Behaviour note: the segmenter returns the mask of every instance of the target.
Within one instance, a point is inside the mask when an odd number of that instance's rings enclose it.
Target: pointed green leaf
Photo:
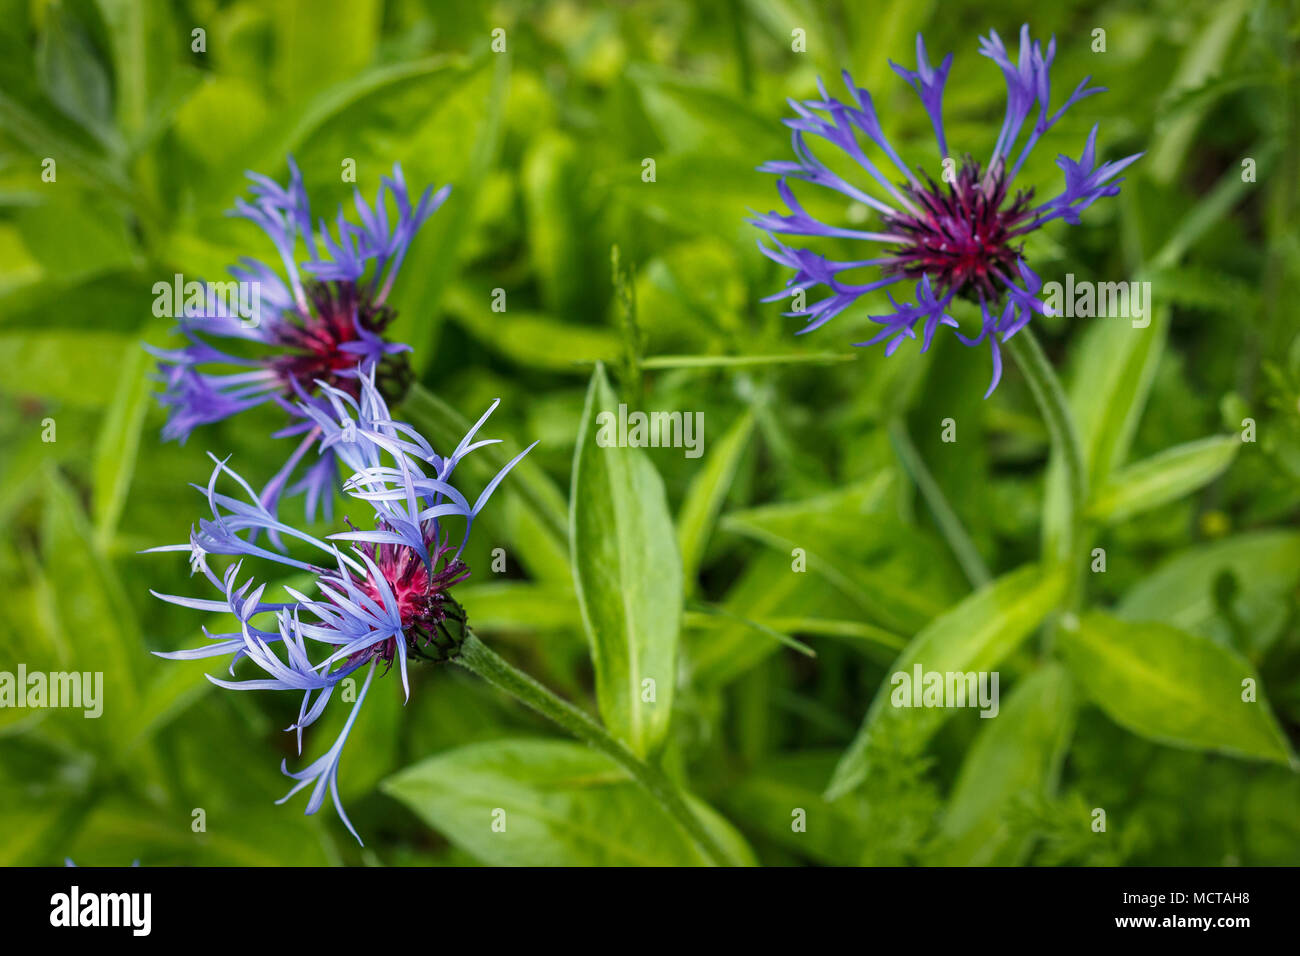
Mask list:
[[[941,824],[936,846],[927,863],[946,866],[1021,866],[1032,845],[1032,833],[1018,832],[1013,823],[1017,800],[1025,796],[1050,797],[1074,723],[1075,695],[1067,671],[1054,663],[1021,680],[1002,704],[996,717],[981,721],[981,729],[965,758]]]
[[[1097,492],[1088,511],[1089,517],[1108,523],[1113,523],[1183,497],[1213,480],[1229,466],[1242,443],[1237,436],[1216,436],[1173,447],[1145,460],[1126,467],[1113,474],[1105,487]]]
[[[1065,579],[1059,568],[1045,572],[1032,564],[1012,572],[974,593],[933,621],[914,638],[889,672],[910,672],[917,663],[927,672],[993,671],[1028,636],[1057,604],[1063,594]],[[897,708],[891,705],[891,683],[887,677],[876,694],[856,738],[842,756],[826,792],[831,800],[858,786],[869,772],[869,750],[875,736],[894,733],[902,723],[910,724],[906,731],[913,740],[929,737],[952,712],[943,708]]]
[[[681,550],[685,585],[689,593],[694,590],[696,577],[718,514],[729,491],[753,430],[754,420],[752,412],[746,411],[711,449],[703,467],[691,482],[679,514],[677,525],[678,542]]]
[[[1235,755],[1285,763],[1294,759],[1289,743],[1275,720],[1254,667],[1238,654],[1208,639],[1162,623],[1127,621],[1095,611],[1078,620],[1077,627],[1062,629],[1060,646],[1071,669],[1094,702],[1116,722],[1142,737],[1176,746],[1218,751]]]
[[[608,729],[642,756],[654,750],[667,732],[676,675],[676,657],[683,599],[681,563],[662,481],[643,449],[617,446],[616,439],[618,402],[607,381],[603,366],[597,365],[588,391],[575,453],[570,511],[570,530],[575,586],[592,652],[600,713]],[[607,411],[615,424],[604,428]]]

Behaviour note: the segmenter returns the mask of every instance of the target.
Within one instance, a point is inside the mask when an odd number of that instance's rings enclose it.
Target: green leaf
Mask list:
[[[481,83],[477,71],[470,72],[454,98],[449,94],[443,109],[451,114],[441,122],[454,125],[460,134],[471,138],[473,146],[453,185],[452,193],[431,224],[432,235],[418,237],[411,249],[396,290],[394,303],[399,312],[392,334],[399,340],[412,344],[416,369],[425,369],[433,356],[442,298],[458,268],[462,248],[473,231],[483,186],[497,161],[501,145],[503,116],[508,100],[511,57],[504,56],[494,57],[490,79]]]
[[[755,626],[758,622],[785,635],[786,629],[773,626],[768,619],[792,607],[815,607],[827,613],[852,614],[856,608],[820,575],[791,572],[789,560],[775,552],[766,552],[751,561],[731,588],[722,607],[726,615],[687,615],[691,624],[688,663],[692,682],[700,687],[718,688],[739,677],[777,651],[784,642]]]
[[[1038,625],[1057,604],[1064,592],[1065,575],[1058,567],[1046,572],[1032,565],[1011,572],[969,596],[930,624],[914,638],[889,672],[910,672],[917,663],[927,672],[993,671]],[[831,800],[857,787],[869,773],[869,752],[875,736],[893,733],[905,722],[910,740],[928,738],[952,713],[946,708],[898,708],[890,705],[891,685],[887,678],[876,694],[857,735],[843,755],[826,791]]]
[[[746,535],[785,553],[791,563],[799,552],[806,557],[807,569],[824,577],[883,627],[911,632],[935,616],[963,590],[950,562],[934,539],[901,522],[891,511],[895,503],[896,476],[892,470],[881,470],[874,478],[822,495],[795,502],[770,505],[727,513],[720,524],[723,530]]]
[[[1083,452],[1088,488],[1105,488],[1114,470],[1124,462],[1145,403],[1168,332],[1169,308],[1154,308],[1152,320],[1147,328],[1134,328],[1127,322],[1109,321],[1092,324],[1076,351],[1077,359],[1069,391],[1070,406]],[[1068,492],[1065,469],[1059,457],[1054,453],[1047,472],[1043,526],[1045,552],[1055,554],[1057,542],[1066,534]]]
[[[570,590],[561,591],[552,586],[512,580],[480,584],[468,583],[457,588],[457,597],[464,607],[475,632],[540,632],[576,629],[580,620],[576,599]]]
[[[617,400],[598,364],[588,391],[574,459],[570,517],[570,535],[576,592],[591,647],[600,713],[608,729],[642,757],[654,750],[667,732],[676,677],[676,657],[683,599],[681,562],[662,481],[643,449],[600,443],[602,411],[616,417]],[[654,702],[643,701],[645,680],[654,680]]]
[[[244,190],[246,170],[252,170],[271,175],[283,167],[286,156],[293,153],[324,125],[361,100],[405,83],[418,80],[429,83],[434,76],[445,88],[451,88],[473,70],[463,60],[447,57],[429,57],[417,60],[375,66],[323,89],[306,102],[287,106],[273,114],[262,127],[259,135],[249,139],[250,147],[238,151],[224,162],[201,191],[201,198],[216,207],[227,204]]]
[[[110,404],[125,349],[135,348],[135,341],[115,333],[70,331],[0,333],[0,393],[16,396],[33,396],[74,406],[95,408]]]
[[[1177,446],[1115,472],[1106,485],[1096,493],[1088,511],[1088,517],[1108,523],[1114,523],[1183,497],[1215,479],[1230,465],[1241,445],[1238,436],[1216,436]]]
[[[1166,744],[1285,763],[1294,760],[1291,748],[1267,704],[1258,674],[1244,657],[1209,640],[1163,623],[1127,621],[1095,611],[1060,632],[1061,649],[1071,669],[1094,702],[1117,723],[1142,737]],[[1242,700],[1246,681],[1251,680],[1256,700]]]
[[[427,759],[397,773],[382,783],[382,790],[398,800],[455,844],[488,864],[536,866],[694,866],[708,863],[686,832],[611,759],[582,745],[560,741],[506,739],[462,747]],[[704,815],[710,829],[742,859],[754,859],[739,837],[711,811]]]
[[[851,796],[833,802],[823,799],[820,788],[834,764],[835,754],[821,751],[805,751],[780,755],[765,761],[727,790],[724,799],[727,813],[748,830],[762,834],[765,838],[802,857],[832,866],[857,866],[860,862],[865,835],[861,817]],[[796,830],[792,825],[796,808],[803,811],[804,830]]]
[[[147,658],[136,619],[113,567],[95,547],[89,524],[73,490],[52,466],[45,473],[45,509],[41,540],[42,565],[52,591],[46,613],[53,640],[70,649],[69,664],[79,671],[103,672],[103,713],[100,719],[82,721],[80,712],[76,712],[76,723],[94,725],[105,734],[129,721],[137,705],[137,669]]]
[[[607,328],[577,324],[544,314],[517,309],[494,313],[491,293],[484,288],[481,294],[466,287],[457,287],[449,297],[448,306],[462,327],[485,347],[519,364],[561,373],[586,376],[595,361],[608,361],[618,357],[621,347],[619,338]]]
[[[46,9],[45,27],[41,34],[37,60],[44,88],[51,101],[66,115],[87,129],[109,150],[121,147],[112,124],[111,93],[108,73],[86,31],[64,4],[51,4]]]
[[[117,527],[135,469],[141,433],[153,383],[151,375],[153,360],[142,346],[127,350],[126,359],[118,380],[117,390],[99,433],[93,460],[93,509],[96,543],[100,550],[107,552]]]
[[[718,514],[728,494],[753,430],[754,418],[751,410],[742,415],[713,447],[703,467],[692,480],[681,507],[677,523],[678,542],[682,557],[684,581],[687,593],[694,592],[696,577]]]
[[[544,132],[531,143],[523,159],[521,185],[525,206],[528,245],[546,309],[550,314],[566,316],[597,313],[608,284],[602,271],[594,275],[590,265],[596,259],[589,203],[582,186],[588,177],[582,166],[582,152],[575,141],[562,133],[553,130]]]
[[[968,750],[941,824],[935,848],[927,861],[932,866],[1022,866],[1032,844],[1033,834],[1017,830],[1013,822],[1018,800],[1033,796],[1050,797],[1075,722],[1075,696],[1067,671],[1053,663],[1020,680],[995,717],[981,722],[980,732]]]
[[[382,15],[376,0],[283,0],[269,9],[273,17],[277,55],[273,61],[273,74],[279,91],[289,102],[299,102],[331,77],[352,75],[365,67],[373,54]],[[345,36],[346,43],[336,42]]]
[[[1225,573],[1236,579],[1241,600],[1251,604],[1274,603],[1286,607],[1290,592],[1300,580],[1300,532],[1266,531],[1245,534],[1184,550],[1163,564],[1126,594],[1116,609],[1117,616],[1130,620],[1159,620],[1182,630],[1213,637],[1219,612],[1214,593],[1216,582]]]

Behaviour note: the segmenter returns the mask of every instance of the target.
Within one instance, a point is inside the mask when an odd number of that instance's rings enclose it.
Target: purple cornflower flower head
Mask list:
[[[914,282],[913,303],[901,302],[887,291],[893,312],[869,317],[883,328],[860,346],[886,341],[889,356],[907,339],[916,339],[919,323],[922,352],[928,350],[939,327],[947,325],[965,346],[989,345],[994,374],[986,398],[1000,382],[1002,362],[999,346],[1048,308],[1036,297],[1042,283],[1022,257],[1023,237],[1055,219],[1078,225],[1081,212],[1101,197],[1117,195],[1121,179],[1114,178],[1143,153],[1096,165],[1096,126],[1092,130],[1079,160],[1058,156],[1066,186],[1058,196],[1035,205],[1033,188],[1012,191],[1012,184],[1040,138],[1078,101],[1104,90],[1083,80],[1055,111],[1050,110],[1050,71],[1057,51],[1054,37],[1044,48],[1030,37],[1028,25],[1021,28],[1018,58],[1013,62],[996,31],[980,39],[980,52],[1000,66],[1007,84],[1007,108],[993,151],[984,167],[968,154],[960,164],[950,158],[942,118],[942,98],[953,55],[932,66],[923,38],[918,34],[916,71],[890,64],[918,93],[932,124],[944,173],[942,186],[920,170],[909,169],[883,133],[870,94],[843,74],[849,94],[846,102],[831,97],[819,79],[819,98],[789,102],[797,117],[788,120],[796,160],[767,162],[758,169],[778,175],[778,191],[789,212],[757,215],[750,221],[767,232],[775,247],[758,246],[769,258],[794,270],[784,289],[762,301],[804,296],[811,287],[823,286],[829,294],[799,311],[785,313],[807,320],[800,334],[820,327],[849,308],[864,294],[907,282]],[[796,179],[830,189],[875,211],[880,227],[869,231],[824,223],[806,212],[785,180]],[[776,235],[851,239],[880,244],[879,253],[840,262],[808,249],[787,246]],[[867,176],[865,187],[850,182],[813,155],[807,137],[821,138],[845,153]],[[984,321],[977,335],[963,334],[949,310],[956,297],[978,303]],[[879,278],[849,283],[844,274],[876,267]],[[891,165],[904,179],[895,183],[885,170]],[[867,155],[868,142],[879,152],[878,163]]]
[[[203,492],[212,515],[192,529],[189,543],[150,549],[189,552],[192,572],[201,572],[219,593],[215,599],[151,593],[165,601],[201,611],[231,613],[238,628],[221,634],[204,631],[209,643],[197,648],[157,654],[161,657],[186,660],[229,656],[232,679],[236,662],[247,657],[264,675],[244,681],[208,676],[215,685],[235,690],[294,690],[303,693],[298,719],[286,730],[296,731],[300,753],[303,729],[319,719],[339,682],[366,667],[364,682],[340,735],[322,756],[300,771],[281,770],[297,782],[279,803],[312,786],[306,813],[316,813],[328,792],[344,824],[357,835],[340,802],[337,783],[341,754],[380,663],[388,671],[396,661],[404,690],[409,700],[408,659],[439,661],[454,657],[464,636],[465,617],[449,590],[471,574],[460,556],[473,522],[506,475],[534,446],[530,445],[495,475],[472,504],[452,482],[455,466],[468,454],[495,441],[474,438],[498,403],[494,402],[448,457],[439,456],[412,426],[392,420],[372,369],[356,377],[360,393],[319,381],[320,402],[299,401],[300,412],[321,432],[320,455],[335,456],[354,472],[344,484],[345,493],[373,511],[373,528],[355,527],[319,538],[278,519],[265,505],[249,483],[219,459]],[[315,596],[284,585],[285,601],[270,601],[256,574],[243,575],[248,560],[277,564],[314,575]],[[464,519],[464,535],[453,545],[446,520]],[[209,556],[234,557],[220,574],[208,567]],[[216,489],[219,479],[230,479],[244,495],[228,495]],[[266,531],[269,547],[257,544],[258,533]],[[286,540],[298,546],[294,553],[278,543]]]
[[[409,384],[408,345],[386,341],[382,334],[397,314],[386,300],[416,231],[443,204],[452,187],[427,188],[413,208],[400,165],[394,165],[392,178],[384,176],[373,208],[354,190],[359,225],[347,219],[340,205],[333,227],[322,218],[315,227],[301,173],[291,156],[287,186],[250,171],[252,201],[238,199],[230,214],[257,223],[276,247],[283,273],[248,256],[229,272],[252,291],[251,317],[230,314],[229,306],[210,293],[202,303],[187,304],[177,326],[188,342],[179,349],[149,349],[157,357],[164,390],[159,397],[170,413],[162,437],[184,442],[197,426],[213,423],[270,401],[281,406],[291,419],[274,437],[303,436],[283,468],[262,491],[262,502],[274,511],[291,475],[321,433],[301,408],[321,402],[321,384],[359,396],[358,365],[365,372],[377,370],[380,386],[390,400],[400,397]],[[337,469],[333,456],[322,456],[288,493],[305,492],[308,518],[323,498],[328,516]],[[208,339],[223,339],[230,344],[219,348]],[[389,199],[397,212],[390,222]]]

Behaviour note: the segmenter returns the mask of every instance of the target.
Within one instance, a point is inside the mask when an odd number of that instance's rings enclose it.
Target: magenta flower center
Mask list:
[[[1022,245],[1016,241],[1025,230],[1020,228],[1032,215],[1029,205],[1033,190],[1019,191],[1008,204],[1003,164],[999,163],[982,175],[979,163],[967,157],[952,181],[937,185],[927,175],[924,186],[906,185],[905,190],[920,214],[908,212],[885,219],[889,232],[903,235],[907,242],[894,250],[893,261],[883,267],[885,272],[917,279],[927,275],[940,295],[951,291],[970,300],[997,301],[1004,283],[995,283],[995,275],[1014,276]]]
[[[310,308],[309,316],[296,315],[297,321],[282,322],[276,333],[276,342],[287,351],[271,360],[272,367],[284,384],[286,397],[295,400],[302,394],[312,395],[318,391],[318,379],[357,398],[359,387],[354,374],[359,357],[357,352],[342,348],[346,344],[360,341],[357,327],[378,337],[396,317],[396,311],[387,305],[375,305],[353,280],[309,281],[304,286]],[[401,398],[410,382],[410,369],[406,356],[389,354],[379,364],[375,382],[387,400]]]
[[[437,660],[444,659],[455,642],[444,633],[443,626],[449,619],[461,613],[450,597],[450,588],[471,576],[469,568],[457,558],[449,557],[453,549],[447,545],[440,545],[426,534],[426,542],[435,570],[433,574],[414,549],[406,545],[378,544],[372,546],[371,557],[396,601],[408,650],[418,657]],[[391,665],[396,653],[396,638],[390,638],[359,653],[371,658],[378,658]],[[383,602],[383,590],[371,576],[359,583],[360,589],[377,601]]]

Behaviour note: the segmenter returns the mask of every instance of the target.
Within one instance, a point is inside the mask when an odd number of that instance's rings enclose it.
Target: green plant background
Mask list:
[[[168,321],[152,318],[152,285],[173,275],[218,278],[239,255],[271,253],[252,225],[225,217],[251,168],[281,178],[293,153],[319,212],[350,198],[339,171],[352,158],[363,194],[398,160],[413,187],[452,182],[452,198],[421,232],[396,286],[397,338],[412,344],[423,388],[400,408],[440,445],[499,396],[490,436],[540,444],[477,525],[461,600],[484,641],[647,752],[700,800],[710,826],[737,857],[769,864],[1300,864],[1300,779],[1288,765],[1300,727],[1300,385],[1296,5],[1280,3],[782,2],[591,4],[316,0],[5,2],[0,28],[0,668],[103,670],[105,713],[0,710],[0,863],[258,864],[694,863],[699,852],[617,769],[456,667],[419,669],[405,707],[396,679],[378,681],[343,757],[343,797],[367,845],[359,849],[330,810],[306,818],[302,795],[278,808],[297,695],[218,692],[201,664],[164,662],[146,652],[195,644],[201,615],[155,601],[147,590],[197,594],[183,558],[138,551],[184,540],[203,503],[186,483],[207,479],[209,449],[263,481],[286,454],[269,409],[199,430],[187,445],[163,444],[144,343],[169,343]],[[1085,544],[1106,550],[1105,573],[1083,570],[1082,618],[1061,617],[1068,575],[1050,550],[1064,515],[1043,420],[1015,364],[987,402],[988,354],[943,340],[928,355],[850,348],[869,334],[866,303],[807,338],[761,298],[786,278],[757,251],[747,214],[777,207],[774,181],[754,167],[789,155],[785,101],[850,67],[905,158],[934,162],[927,117],[887,60],[911,64],[918,29],[935,57],[956,52],[945,105],[952,148],[986,155],[1002,117],[1004,81],[975,43],[991,27],[1010,39],[1022,22],[1057,38],[1056,98],[1089,73],[1111,92],[1081,102],[1041,145],[1020,178],[1050,196],[1062,185],[1056,153],[1078,154],[1094,122],[1107,159],[1146,149],[1117,197],[1031,237],[1025,252],[1040,275],[1151,280],[1157,314],[1145,331],[1111,320],[1040,320],[1036,332],[1069,392],[1094,491]],[[704,412],[705,457],[660,448],[587,462],[571,550],[567,501],[588,384],[635,407]],[[596,669],[573,581],[576,558],[588,605],[602,586],[601,536],[619,526],[640,537],[624,573],[641,614],[632,645],[659,677],[658,711],[622,699],[609,614],[587,608],[603,664]],[[868,710],[901,653],[932,668],[1000,670],[1001,715]],[[916,481],[918,459],[926,466],[997,583],[975,595]],[[308,737],[305,756],[319,754],[342,719],[342,707]],[[799,194],[828,217],[849,214],[808,187]],[[506,549],[507,573],[490,572],[492,548]],[[504,28],[509,52],[490,52],[493,29]],[[1240,701],[1244,678],[1258,679],[1258,700]],[[633,481],[635,502],[610,493]],[[1250,417],[1258,441],[1237,440]]]

